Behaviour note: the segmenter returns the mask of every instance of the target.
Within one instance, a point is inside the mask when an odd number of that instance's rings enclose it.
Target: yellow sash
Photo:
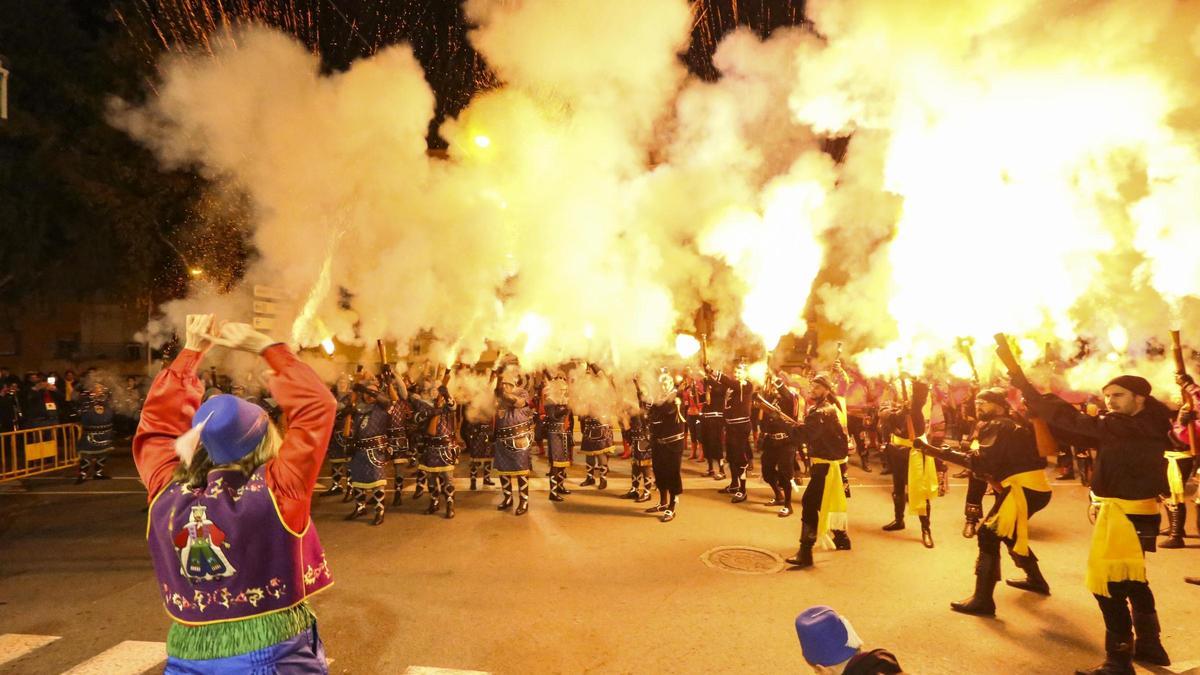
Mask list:
[[[1182,459],[1186,459],[1192,457],[1191,453],[1176,451],[1168,451],[1164,454],[1168,460],[1167,478],[1170,492],[1171,502],[1177,504],[1184,502],[1185,480],[1178,462]]]
[[[1157,499],[1127,500],[1116,498],[1097,498],[1100,504],[1089,553],[1086,586],[1091,593],[1104,597],[1109,597],[1108,582],[1127,581],[1146,581],[1145,559],[1136,530],[1127,515],[1153,515],[1158,513]]]
[[[846,530],[848,525],[848,507],[841,470],[841,465],[846,463],[848,459],[834,460],[828,460],[814,457],[810,460],[815,464],[829,464],[829,470],[825,480],[818,517],[817,540],[823,549],[833,549],[834,545],[831,536],[827,533],[831,530]]]
[[[1029,535],[1028,531],[1029,511],[1024,489],[1028,489],[1040,492],[1051,492],[1051,488],[1043,470],[1038,469],[1013,475],[1003,480],[1001,485],[1010,489],[994,515],[986,521],[985,526],[991,529],[1002,539],[1015,538],[1014,553],[1026,557],[1029,553]]]
[[[927,506],[930,501],[938,495],[938,479],[936,465],[934,458],[926,455],[913,448],[913,441],[901,436],[892,434],[892,443],[898,446],[910,448],[908,465],[907,486],[908,514],[928,515]]]

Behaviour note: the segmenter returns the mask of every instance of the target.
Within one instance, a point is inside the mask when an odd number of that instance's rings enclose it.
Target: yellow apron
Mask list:
[[[1180,460],[1193,457],[1192,453],[1177,451],[1167,451],[1165,455],[1168,461],[1167,476],[1170,494],[1170,503],[1177,504],[1183,503],[1184,499],[1185,486],[1186,480],[1182,473],[1179,463]]]
[[[1010,489],[994,515],[985,522],[985,526],[991,529],[1002,539],[1015,538],[1013,552],[1022,556],[1027,556],[1029,552],[1029,536],[1028,531],[1029,511],[1024,488],[1040,492],[1051,492],[1051,488],[1043,470],[1039,469],[1013,475],[1003,480],[1001,485]]]
[[[828,460],[814,457],[810,460],[815,464],[829,464],[829,470],[824,484],[819,511],[817,534],[817,541],[823,549],[835,549],[829,530],[846,530],[848,526],[848,504],[845,494],[841,465],[846,463],[848,459],[834,460]]]
[[[1104,597],[1109,597],[1108,582],[1131,581],[1146,581],[1145,557],[1136,530],[1127,515],[1154,515],[1158,513],[1157,499],[1127,500],[1116,498],[1097,498],[1100,504],[1089,553],[1086,583],[1089,592]]]
[[[892,435],[892,444],[909,448],[909,454],[907,484],[907,495],[908,513],[922,516],[928,515],[927,508],[932,499],[938,496],[938,478],[935,460],[932,456],[928,456],[913,448],[913,441],[897,435]]]

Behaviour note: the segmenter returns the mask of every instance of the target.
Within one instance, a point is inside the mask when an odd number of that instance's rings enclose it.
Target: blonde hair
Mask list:
[[[277,455],[282,439],[274,424],[268,418],[266,432],[256,448],[238,461],[225,466],[236,466],[247,478],[258,468]],[[176,467],[172,478],[173,482],[180,482],[190,489],[204,489],[207,485],[207,473],[216,468],[205,448],[200,443],[189,465],[182,462]]]

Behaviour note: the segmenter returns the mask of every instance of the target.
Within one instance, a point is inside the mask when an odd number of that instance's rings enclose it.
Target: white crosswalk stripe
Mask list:
[[[456,670],[453,668],[431,668],[426,665],[409,665],[408,669],[404,669],[404,675],[492,675],[485,670]]]
[[[58,640],[60,636],[53,636],[22,634],[2,634],[0,638],[0,665],[16,660],[32,652]]]
[[[150,669],[165,663],[166,659],[165,642],[123,641],[115,646],[76,666],[67,671],[62,675],[139,675]]]

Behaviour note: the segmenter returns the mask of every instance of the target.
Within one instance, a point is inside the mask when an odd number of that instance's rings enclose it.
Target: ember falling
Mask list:
[[[728,34],[715,51],[716,82],[691,77],[681,62],[700,9],[682,0],[538,1],[467,0],[470,39],[496,81],[438,130],[449,145],[447,158],[429,156],[425,136],[437,103],[408,45],[386,46],[342,72],[322,74],[317,57],[291,35],[254,25],[220,25],[202,48],[172,52],[145,103],[114,102],[111,119],[173,166],[195,166],[221,188],[250,197],[259,257],[230,297],[244,300],[255,282],[282,288],[303,308],[293,336],[306,347],[329,340],[368,345],[380,337],[405,345],[422,331],[433,331],[442,363],[477,360],[488,340],[517,355],[528,369],[580,358],[623,373],[678,357],[676,341],[704,303],[716,309],[709,356],[719,364],[740,351],[761,358],[787,333],[803,334],[815,318],[831,362],[834,339],[846,342],[845,357],[871,376],[934,370],[969,377],[959,340],[973,338],[975,362],[984,378],[992,374],[991,334],[1012,334],[1030,366],[1051,353],[1070,360],[1084,337],[1092,347],[1071,369],[1033,368],[1031,374],[1062,389],[1092,390],[1119,371],[1135,368],[1166,390],[1174,367],[1151,347],[1175,327],[1197,347],[1200,269],[1188,255],[1200,250],[1196,197],[1200,189],[1200,5],[1169,0],[1091,3],[975,0],[940,6],[872,0],[808,2],[809,25],[778,29],[764,40],[745,28]],[[213,302],[199,283],[193,297],[165,307],[169,324]]]

